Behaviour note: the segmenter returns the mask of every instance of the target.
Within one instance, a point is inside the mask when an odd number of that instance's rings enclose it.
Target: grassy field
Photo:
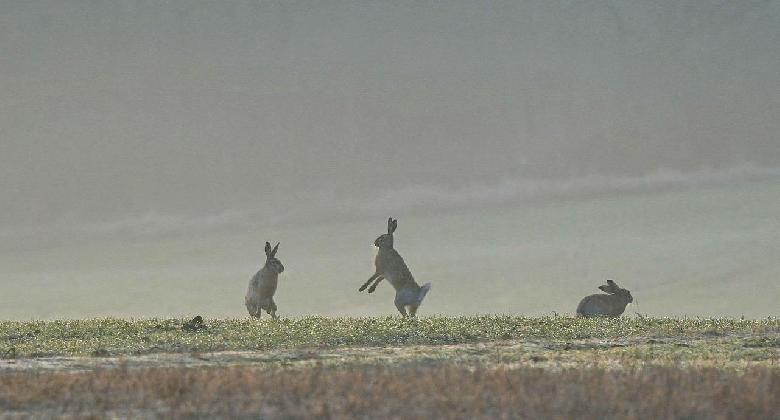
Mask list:
[[[755,320],[721,319],[622,318],[618,319],[589,319],[566,317],[533,318],[508,316],[475,316],[471,317],[429,317],[412,320],[397,317],[375,318],[335,318],[313,317],[280,320],[224,319],[205,320],[205,329],[186,330],[187,319],[146,319],[136,320],[104,319],[49,321],[0,321],[0,354],[31,357],[86,355],[129,355],[168,352],[211,352],[215,351],[422,345],[441,345],[513,340],[575,341],[580,340],[623,340],[654,337],[682,339],[727,336],[740,340],[762,339],[766,334],[777,334],[780,329],[780,318]]]
[[[162,417],[202,416],[227,417],[259,415],[269,418],[335,417],[340,418],[569,418],[780,418],[780,320],[628,318],[617,319],[537,318],[502,316],[434,317],[409,320],[398,318],[330,318],[314,317],[278,320],[206,319],[203,329],[179,319],[41,321],[0,323],[0,408],[8,415],[28,416],[91,415]]]

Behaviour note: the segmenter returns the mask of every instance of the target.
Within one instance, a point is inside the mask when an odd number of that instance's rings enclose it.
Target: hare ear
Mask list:
[[[387,232],[388,234],[392,234],[394,229],[393,228],[393,220],[391,216],[389,219],[388,217],[387,228]]]
[[[272,251],[271,246],[269,242],[266,242],[265,245],[265,253],[267,257],[271,257],[271,253]]]
[[[619,289],[619,288],[613,280],[607,280],[607,285],[605,285],[599,286],[599,289],[607,293],[612,294],[616,294]]]
[[[395,220],[391,218],[391,220],[389,223],[388,229],[388,233],[392,234],[397,228],[397,219],[395,219]]]
[[[276,254],[278,250],[278,248],[280,244],[278,241],[277,243],[273,249],[271,250],[270,255],[271,258],[275,257]]]

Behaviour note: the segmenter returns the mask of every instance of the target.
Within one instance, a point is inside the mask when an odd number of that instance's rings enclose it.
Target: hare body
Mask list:
[[[245,305],[251,317],[260,318],[262,311],[265,310],[272,318],[277,319],[276,315],[277,307],[273,299],[275,293],[277,288],[279,274],[284,271],[284,267],[280,261],[274,257],[279,245],[271,249],[270,244],[266,241],[266,251],[267,259],[265,265],[252,278],[249,284],[245,300]]]
[[[373,293],[381,280],[385,279],[393,286],[396,291],[394,302],[397,309],[404,317],[409,316],[414,317],[425,296],[431,288],[430,282],[420,287],[415,280],[400,254],[393,247],[393,233],[397,227],[397,221],[390,218],[388,222],[388,233],[377,238],[374,244],[379,248],[375,259],[375,273],[358,290],[363,291],[371,284],[368,290],[369,293]]]
[[[245,304],[249,313],[253,317],[260,318],[263,309],[273,317],[276,317],[275,313],[277,309],[273,297],[277,288],[278,278],[278,273],[272,270],[269,270],[264,267],[254,275],[249,284],[248,290],[245,299]]]
[[[607,285],[599,286],[599,288],[608,294],[596,294],[587,296],[581,300],[577,308],[577,316],[582,317],[593,317],[597,316],[612,317],[618,317],[623,314],[627,305],[634,301],[631,293],[626,289],[621,288],[611,280],[607,280]]]

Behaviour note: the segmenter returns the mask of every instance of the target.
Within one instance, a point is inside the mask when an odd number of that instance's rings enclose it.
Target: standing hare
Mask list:
[[[586,317],[602,316],[615,318],[620,316],[625,311],[626,305],[634,301],[630,292],[626,289],[621,288],[612,280],[607,280],[607,284],[597,287],[608,294],[596,294],[587,296],[581,300],[576,310],[577,316]]]
[[[389,217],[387,232],[376,239],[374,243],[378,250],[375,260],[375,272],[358,290],[363,291],[371,284],[367,293],[373,293],[381,280],[387,279],[397,291],[394,302],[397,309],[404,317],[408,316],[415,317],[418,308],[431,287],[431,283],[427,283],[421,287],[417,284],[400,254],[393,247],[393,233],[397,227],[397,221]],[[407,316],[407,307],[409,311]]]
[[[265,253],[267,257],[265,264],[261,270],[256,273],[250,281],[247,293],[245,299],[245,304],[249,312],[250,316],[260,318],[262,310],[265,310],[273,319],[277,319],[276,313],[277,307],[273,299],[277,287],[278,277],[284,270],[284,266],[275,256],[279,247],[279,243],[272,249],[270,243],[266,242],[265,247]]]

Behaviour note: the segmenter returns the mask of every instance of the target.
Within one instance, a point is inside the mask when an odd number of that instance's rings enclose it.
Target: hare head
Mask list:
[[[607,280],[607,284],[597,287],[601,290],[611,295],[615,295],[623,297],[628,303],[633,302],[633,298],[629,290],[620,287],[612,280]]]
[[[393,233],[397,227],[397,221],[389,217],[388,222],[387,233],[380,236],[375,240],[374,245],[380,248],[393,248]]]
[[[270,242],[266,242],[265,247],[265,253],[267,258],[265,265],[275,272],[277,273],[281,273],[284,271],[284,267],[280,260],[278,260],[275,256],[278,250],[279,244],[278,242],[275,247],[271,248]]]

